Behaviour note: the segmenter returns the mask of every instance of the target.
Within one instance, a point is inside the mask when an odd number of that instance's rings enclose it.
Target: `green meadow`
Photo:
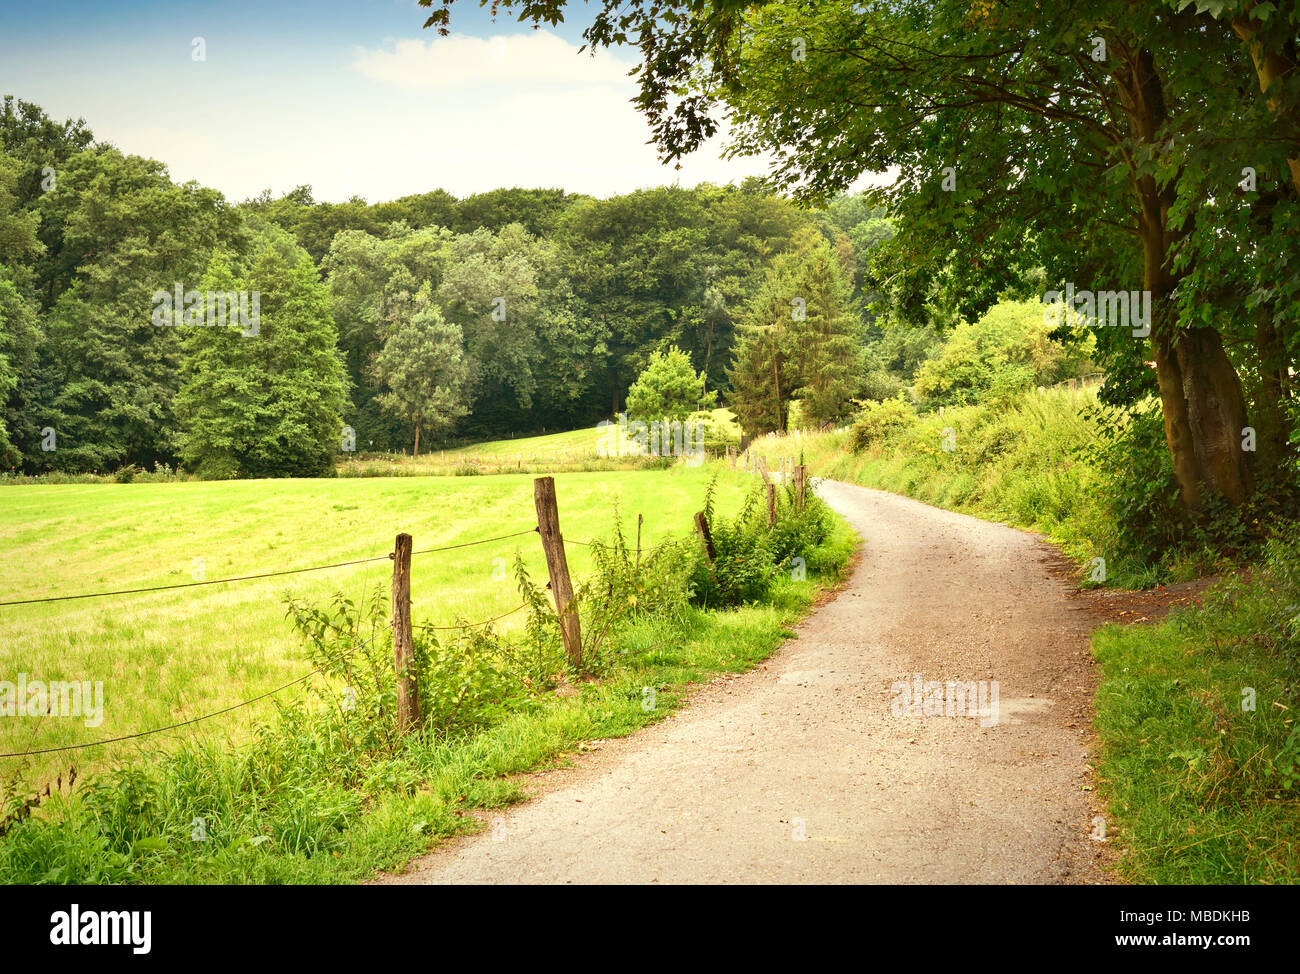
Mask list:
[[[379,557],[377,561],[281,577],[82,600],[0,607],[0,679],[104,681],[104,716],[96,728],[75,717],[11,717],[0,721],[0,752],[26,752],[121,736],[210,714],[288,683],[310,671],[285,615],[288,597],[325,602],[337,592],[358,598],[370,590],[389,591],[393,539],[400,531],[413,535],[415,552],[526,531],[535,525],[532,475],[18,486],[0,488],[0,601],[179,584]],[[721,465],[692,468],[680,464],[668,470],[560,473],[556,478],[562,531],[576,541],[608,537],[618,511],[634,536],[637,514],[644,515],[644,544],[689,532],[709,479]],[[536,534],[413,557],[412,609],[416,624],[444,625],[488,619],[518,606],[511,569],[517,550],[535,579],[546,581],[544,557]],[[140,758],[168,737],[184,736],[239,743],[274,704],[266,700],[193,726],[135,742],[0,761],[0,779],[8,780],[18,760],[29,782],[44,783],[75,766],[79,775]],[[738,509],[750,480],[726,469],[719,478],[717,505],[724,515]],[[566,550],[576,584],[592,566],[589,547],[571,543]],[[523,624],[524,612],[498,622],[501,632]],[[299,685],[278,696],[286,699],[304,691]]]

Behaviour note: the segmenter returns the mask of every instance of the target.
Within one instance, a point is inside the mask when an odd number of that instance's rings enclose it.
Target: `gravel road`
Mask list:
[[[818,492],[863,535],[860,561],[841,594],[815,611],[762,669],[708,684],[674,718],[580,756],[573,767],[528,777],[533,800],[489,817],[488,831],[451,841],[385,883],[1101,883],[1100,844],[1091,840],[1089,725],[1095,681],[1086,642],[1094,621],[1048,567],[1058,556],[1033,536],[886,493],[826,480]],[[895,682],[912,686],[916,676],[946,683],[930,701],[955,698],[946,682],[985,682],[984,715],[896,715],[910,699]]]

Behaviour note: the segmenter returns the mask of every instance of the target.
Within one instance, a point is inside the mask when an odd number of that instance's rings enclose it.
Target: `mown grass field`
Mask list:
[[[208,580],[387,555],[398,532],[412,533],[416,551],[530,530],[536,523],[532,476],[354,479],[0,487],[0,601],[190,582],[198,566]],[[78,718],[16,717],[0,720],[0,752],[27,751],[125,735],[219,711],[309,672],[285,615],[287,596],[324,601],[338,591],[358,598],[375,587],[388,592],[392,563],[385,558],[365,564],[275,578],[143,594],[0,608],[0,679],[103,680],[105,715],[101,725],[90,729]],[[669,470],[558,474],[561,527],[567,537],[581,540],[609,536],[617,506],[635,533],[636,514],[645,514],[644,543],[688,533],[713,469],[680,465]],[[544,558],[536,534],[413,558],[412,610],[416,623],[477,622],[514,608],[520,601],[509,570],[518,549],[535,578],[545,581]],[[139,756],[145,744],[129,743],[25,758],[27,781],[45,782],[75,766],[79,775]],[[146,742],[150,748],[175,734],[238,742],[272,704],[266,701]],[[718,508],[728,513],[738,506],[750,481],[739,473],[721,473]],[[567,555],[575,581],[591,566],[589,548],[570,544]],[[8,779],[16,759],[2,759],[0,780]],[[522,621],[521,614],[498,623],[503,632]]]
[[[566,470],[631,470],[643,467],[642,458],[629,455],[601,456],[600,445],[609,441],[608,432],[593,426],[577,430],[485,442],[446,450],[431,450],[417,458],[391,454],[365,454],[365,444],[357,443],[359,455],[341,460],[337,468],[341,476],[356,477],[447,475],[543,472]],[[716,433],[738,444],[741,432],[730,410],[720,408],[709,411],[708,423]]]

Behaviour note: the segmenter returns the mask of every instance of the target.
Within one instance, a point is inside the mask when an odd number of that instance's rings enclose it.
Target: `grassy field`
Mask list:
[[[416,551],[530,530],[535,523],[532,476],[508,475],[494,477],[299,480],[0,487],[0,590],[3,601],[189,582],[199,567],[207,580],[387,555],[398,532],[412,533]],[[338,591],[358,598],[368,589],[389,587],[390,561],[385,558],[365,564],[276,578],[153,593],[0,608],[0,679],[104,681],[103,724],[91,728],[78,718],[22,717],[0,720],[0,752],[27,751],[114,737],[189,719],[222,709],[295,679],[308,671],[285,616],[287,596],[325,600]],[[561,526],[568,537],[580,540],[608,535],[616,505],[635,528],[636,514],[645,514],[645,543],[689,532],[711,471],[682,465],[665,471],[560,474],[557,479]],[[508,570],[518,549],[536,578],[545,579],[544,559],[535,534],[414,558],[412,594],[415,621],[440,624],[488,619],[520,603]],[[27,758],[28,780],[45,781],[75,766],[80,774],[139,755],[142,744],[125,744]],[[176,733],[224,741],[241,739],[270,704],[266,701]],[[737,506],[749,481],[741,474],[723,473],[718,504],[724,512]],[[591,566],[589,548],[570,544],[567,557],[576,580]],[[0,760],[0,779],[7,778],[15,759]],[[523,614],[500,622],[503,631],[518,623]]]
[[[827,517],[821,541],[806,549],[808,575],[778,570],[765,594],[734,609],[707,611],[679,599],[624,617],[602,648],[598,670],[558,682],[527,683],[490,702],[466,728],[383,738],[385,723],[344,720],[329,681],[322,678],[204,723],[131,743],[27,759],[22,782],[29,786],[77,766],[76,788],[58,787],[0,834],[0,883],[348,883],[403,864],[448,836],[482,827],[470,810],[497,808],[524,795],[513,774],[565,761],[565,755],[665,718],[690,689],[722,673],[743,671],[771,654],[849,559],[857,539],[842,520]],[[289,595],[323,604],[337,591],[358,598],[369,588],[387,591],[393,535],[407,530],[418,550],[522,531],[523,537],[414,557],[412,594],[415,622],[440,624],[487,619],[519,603],[507,570],[517,549],[537,581],[545,578],[529,475],[495,477],[0,487],[0,537],[11,556],[0,569],[8,600],[188,581],[199,557],[207,579],[378,556],[375,562],[274,579],[0,609],[1,678],[103,680],[106,718],[90,729],[79,718],[17,717],[0,722],[5,751],[103,739],[211,713],[288,682],[310,670],[284,616]],[[571,542],[610,536],[616,508],[634,537],[636,514],[645,514],[644,544],[687,534],[716,473],[715,519],[736,511],[754,478],[716,465],[637,472],[566,473],[556,476],[561,525]],[[468,681],[500,678],[503,664],[461,643],[450,650],[457,660],[420,690],[464,698]],[[590,548],[572,543],[567,550],[575,581],[596,572]],[[392,650],[378,646],[366,665],[387,674]],[[529,643],[527,633],[516,631],[507,660]],[[507,634],[528,617],[522,612],[499,625]]]
[[[353,477],[449,475],[640,469],[645,466],[643,458],[629,455],[600,456],[600,445],[607,442],[610,435],[594,426],[577,430],[526,437],[502,439],[445,450],[434,450],[414,459],[406,455],[364,453],[341,461],[337,468],[340,476]],[[720,408],[709,411],[707,422],[716,435],[738,444],[742,432],[728,409]]]

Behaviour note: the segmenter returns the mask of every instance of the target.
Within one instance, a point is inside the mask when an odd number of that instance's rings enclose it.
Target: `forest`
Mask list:
[[[164,162],[140,158],[97,140],[83,120],[52,120],[38,106],[6,97],[0,128],[0,387],[5,392],[0,458],[12,472],[96,472],[178,466],[207,477],[319,475],[330,471],[348,427],[360,451],[410,451],[434,444],[578,428],[619,414],[632,384],[654,355],[678,348],[702,378],[701,401],[734,400],[752,432],[786,428],[790,403],[810,381],[809,421],[842,419],[892,371],[900,389],[934,337],[895,334],[891,345],[871,308],[879,274],[871,255],[892,233],[892,223],[860,196],[842,196],[821,209],[804,209],[753,180],[741,186],[661,186],[603,200],[549,189],[501,189],[458,200],[440,190],[387,202],[316,202],[308,186],[235,203],[203,185],[174,183]],[[255,295],[264,323],[254,341],[237,329],[160,327],[153,310],[175,291],[178,314],[182,295]],[[790,334],[768,349],[761,334],[774,323],[788,322]],[[785,389],[770,397],[762,384],[775,359]]]

